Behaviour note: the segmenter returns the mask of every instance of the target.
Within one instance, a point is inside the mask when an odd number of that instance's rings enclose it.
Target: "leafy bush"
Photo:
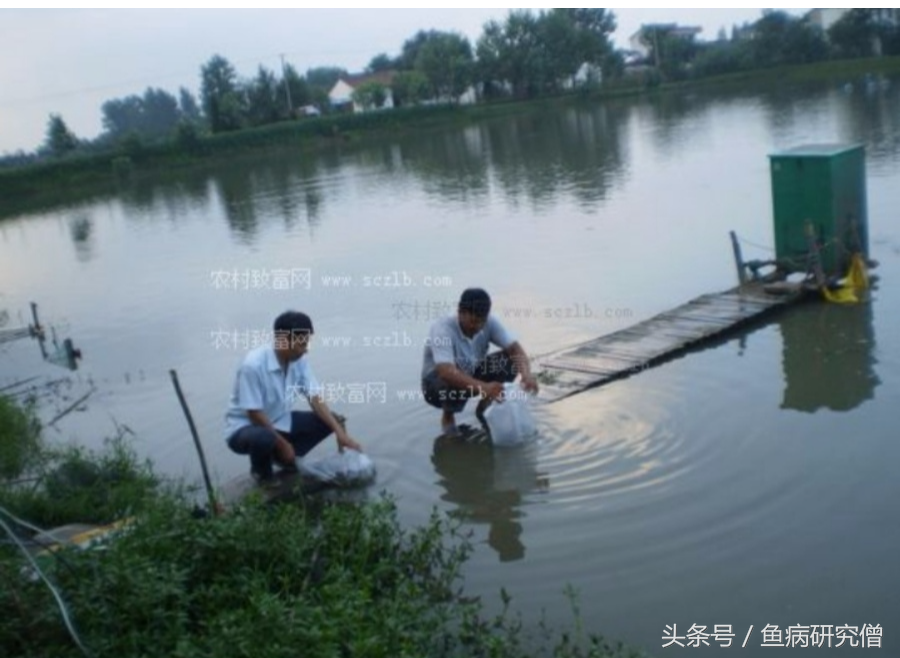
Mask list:
[[[10,475],[31,474],[31,479],[0,483],[0,575],[0,656],[130,658],[149,656],[271,658],[302,655],[306,658],[354,657],[515,658],[538,655],[566,658],[638,655],[621,646],[611,647],[599,637],[553,630],[543,625],[528,630],[509,610],[510,598],[503,593],[504,610],[493,616],[486,615],[479,600],[465,597],[459,574],[472,548],[456,522],[435,512],[424,526],[407,530],[399,524],[394,503],[388,498],[361,505],[305,497],[296,505],[267,506],[253,500],[220,516],[199,515],[191,498],[171,487],[163,489],[148,463],[140,463],[125,441],[125,427],[98,453],[75,447],[53,450],[43,448],[32,410],[1,400],[0,417],[8,437],[30,436],[34,447],[23,461],[21,444],[7,440],[4,456]],[[38,555],[34,563],[20,552],[38,526],[47,528],[75,522],[104,524],[119,520],[124,524],[88,549],[68,547]],[[576,623],[580,620],[574,596],[570,591]]]
[[[40,461],[43,451],[43,447],[40,437],[40,424],[34,412],[33,403],[27,402],[22,405],[5,396],[0,396],[0,480],[10,480],[20,477],[30,468]]]
[[[114,438],[107,440],[105,450],[96,452],[73,446],[55,450],[45,449],[40,452],[40,461],[32,465],[30,478],[18,484],[0,487],[0,506],[5,508],[39,526],[50,527],[78,522],[103,524],[112,522],[139,511],[156,497],[160,483],[148,464],[140,464],[121,433]]]
[[[493,618],[484,617],[479,601],[465,598],[459,584],[460,569],[471,548],[454,524],[435,512],[426,526],[408,531],[399,525],[393,501],[384,498],[366,505],[330,503],[269,507],[251,503],[224,516],[198,519],[186,504],[164,499],[98,550],[61,552],[49,572],[67,604],[81,641],[96,657],[279,657],[330,658],[334,656],[462,658],[551,655],[561,658],[627,654],[627,650],[608,646],[598,637],[579,643],[577,635],[544,633],[526,638],[521,623],[505,612]],[[0,646],[4,655],[75,657],[81,655],[62,623],[59,611],[46,586],[24,576],[20,565],[10,558],[0,561],[0,577],[6,585],[0,593]]]

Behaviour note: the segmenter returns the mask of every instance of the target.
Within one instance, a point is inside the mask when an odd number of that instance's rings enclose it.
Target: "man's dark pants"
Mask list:
[[[478,396],[478,391],[468,388],[452,388],[434,372],[422,379],[422,389],[426,402],[432,406],[456,414],[463,410],[469,398]],[[495,382],[507,383],[513,381],[517,374],[517,370],[512,360],[505,352],[499,351],[487,355],[479,364],[472,375],[477,380],[490,383]]]
[[[227,441],[231,450],[239,454],[250,454],[251,471],[263,480],[273,476],[272,463],[276,438],[270,430],[257,425],[248,425],[235,432]],[[313,411],[295,411],[291,413],[292,419],[290,433],[279,432],[294,448],[296,456],[300,457],[304,456],[329,435],[333,432]]]

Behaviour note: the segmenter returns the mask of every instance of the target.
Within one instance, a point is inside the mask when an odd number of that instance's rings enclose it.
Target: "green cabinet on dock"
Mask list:
[[[864,147],[860,145],[828,145],[803,146],[770,155],[776,258],[784,270],[806,272],[809,264],[809,244],[806,227],[807,221],[811,222],[819,249],[825,276],[844,276],[851,253],[859,251],[868,258],[868,247]]]

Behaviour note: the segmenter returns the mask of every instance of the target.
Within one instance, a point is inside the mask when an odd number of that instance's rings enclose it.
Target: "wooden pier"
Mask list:
[[[538,357],[536,362],[541,391],[539,397],[543,401],[552,402],[617,379],[626,377],[658,364],[772,312],[798,302],[810,295],[810,288],[803,285],[775,285],[749,281],[743,285],[723,292],[704,295],[633,326],[571,347]]]

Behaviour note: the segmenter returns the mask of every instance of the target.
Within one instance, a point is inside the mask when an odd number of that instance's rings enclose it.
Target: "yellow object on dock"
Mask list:
[[[866,266],[861,253],[854,253],[851,258],[847,274],[838,288],[831,290],[825,285],[822,289],[823,296],[826,300],[833,303],[859,303],[858,293],[868,288],[868,274]]]

